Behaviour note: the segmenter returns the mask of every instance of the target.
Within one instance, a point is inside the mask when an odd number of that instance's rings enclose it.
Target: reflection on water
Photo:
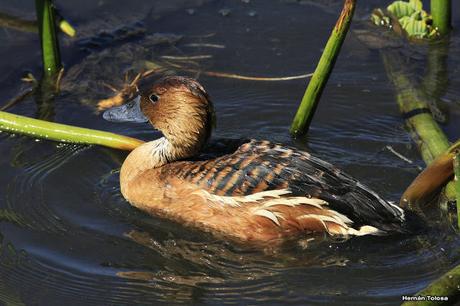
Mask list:
[[[296,241],[280,249],[263,250],[230,244],[203,233],[184,228],[176,223],[150,217],[128,205],[119,192],[118,170],[127,153],[103,148],[62,145],[0,133],[0,300],[3,304],[62,305],[132,305],[185,303],[208,304],[280,304],[367,305],[372,304],[393,305],[400,302],[400,295],[416,292],[460,261],[458,236],[435,214],[427,232],[419,235],[386,237],[365,237],[342,241],[323,239]],[[148,125],[116,124],[105,122],[94,110],[98,99],[110,96],[111,92],[106,85],[122,86],[126,72],[131,75],[145,66],[146,61],[161,62],[175,57],[211,55],[186,64],[197,69],[263,76],[297,75],[313,71],[342,1],[200,1],[196,0],[154,1],[131,1],[128,9],[119,9],[126,2],[80,0],[60,3],[64,14],[75,22],[80,34],[76,42],[63,37],[63,55],[67,69],[62,94],[54,99],[55,121],[112,131],[146,139],[159,137]],[[390,200],[397,200],[423,164],[400,119],[392,87],[386,78],[378,52],[361,41],[363,33],[351,31],[318,109],[309,137],[293,140],[288,136],[288,127],[305,88],[305,80],[269,83],[210,78],[196,74],[212,96],[218,117],[216,137],[262,138],[297,146],[340,166]],[[426,61],[427,48],[386,43],[404,53],[416,79],[446,117],[441,123],[451,141],[459,138],[460,76],[460,36],[454,31],[447,58],[441,49],[429,50],[432,57]],[[0,30],[0,39],[8,43],[0,44],[0,100],[5,101],[20,91],[20,78],[26,69],[38,74],[40,54],[34,34]],[[0,1],[0,9],[23,16],[34,15],[31,1]],[[385,2],[374,0],[359,5],[354,29],[370,31],[362,21],[372,8]],[[35,101],[30,97],[10,111],[31,116],[36,114]],[[387,150],[388,145],[415,163],[409,164]],[[432,81],[422,81],[428,70]]]

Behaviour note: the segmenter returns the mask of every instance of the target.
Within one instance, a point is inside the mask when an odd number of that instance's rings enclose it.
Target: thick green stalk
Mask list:
[[[122,150],[132,150],[144,142],[141,140],[108,132],[78,127],[35,119],[0,111],[0,130],[12,133],[25,135],[33,137],[61,142],[94,145],[99,145]]]
[[[460,299],[460,291],[458,287],[460,283],[460,264],[436,280],[429,285],[429,286],[415,294],[414,296],[421,296],[426,297],[431,296],[446,297],[449,299],[446,301],[432,301],[428,300],[424,301],[409,301],[402,304],[402,306],[426,306],[437,305],[435,306],[444,305],[457,305],[457,303]]]
[[[434,27],[438,29],[439,33],[443,35],[447,34],[451,28],[451,0],[431,0],[431,14],[433,19],[433,23]]]
[[[55,76],[59,72],[61,65],[59,46],[57,38],[55,18],[55,12],[51,0],[35,0],[37,19],[41,44],[44,73],[46,77]]]
[[[343,9],[337,22],[326,45],[318,64],[305,92],[290,129],[291,134],[295,136],[305,134],[308,130],[321,95],[333,68],[350,25],[355,8],[356,0],[345,0]]]
[[[401,112],[406,118],[406,123],[411,132],[411,136],[417,144],[425,163],[429,166],[438,156],[442,156],[448,150],[450,146],[448,139],[430,113],[429,107],[426,102],[421,91],[414,86],[404,71],[404,64],[398,53],[392,53],[383,51],[382,55],[385,67],[388,77],[392,82],[395,88],[397,95],[397,101]],[[426,197],[421,195],[428,183],[434,185],[441,182],[432,182],[425,180],[423,184],[411,184],[404,194],[399,205],[403,206],[416,204],[419,205],[425,204]],[[455,199],[455,190],[452,182],[449,182],[446,187],[445,192],[446,197],[450,200]],[[444,175],[437,173],[440,177]],[[442,165],[446,165],[443,161]]]

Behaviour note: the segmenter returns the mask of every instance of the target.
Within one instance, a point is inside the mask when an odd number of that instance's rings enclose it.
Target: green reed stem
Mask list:
[[[415,296],[429,296],[448,297],[448,301],[412,301],[404,302],[401,306],[426,306],[437,305],[435,306],[444,305],[458,305],[456,304],[460,299],[460,291],[458,287],[460,283],[460,264],[452,269],[430,284],[429,286],[415,294]]]
[[[32,137],[67,143],[73,143],[91,145],[99,145],[122,150],[133,150],[144,142],[141,140],[108,132],[78,127],[35,119],[0,111],[0,130],[11,133],[20,134]]]
[[[451,0],[431,0],[431,14],[433,19],[433,23],[434,27],[438,29],[439,33],[443,35],[447,34],[451,28]]]
[[[343,9],[326,45],[318,64],[305,92],[290,129],[290,133],[294,136],[301,135],[307,133],[322,93],[325,86],[331,73],[350,25],[355,8],[356,0],[345,0]]]
[[[55,11],[51,0],[35,0],[37,19],[41,43],[44,74],[47,77],[55,76],[59,72],[61,65],[59,46],[57,38],[55,18]]]

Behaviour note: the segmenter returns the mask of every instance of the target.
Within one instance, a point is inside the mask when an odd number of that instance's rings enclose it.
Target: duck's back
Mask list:
[[[363,227],[372,228],[371,233],[382,233],[396,231],[403,231],[404,213],[400,208],[382,199],[374,192],[334,166],[305,152],[292,148],[264,141],[251,140],[243,144],[234,152],[206,160],[180,161],[165,165],[159,169],[161,179],[166,180],[173,177],[184,183],[195,185],[210,195],[209,200],[224,199],[230,204],[233,197],[240,207],[250,206],[251,199],[264,198],[269,200],[259,202],[264,210],[258,215],[268,218],[278,225],[290,218],[303,219],[319,218],[326,229],[329,220],[338,219],[357,230]]]

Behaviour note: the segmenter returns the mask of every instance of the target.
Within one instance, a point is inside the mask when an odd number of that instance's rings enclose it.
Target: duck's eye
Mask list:
[[[152,94],[149,96],[149,100],[153,103],[157,102],[159,99],[159,98],[156,94]]]

